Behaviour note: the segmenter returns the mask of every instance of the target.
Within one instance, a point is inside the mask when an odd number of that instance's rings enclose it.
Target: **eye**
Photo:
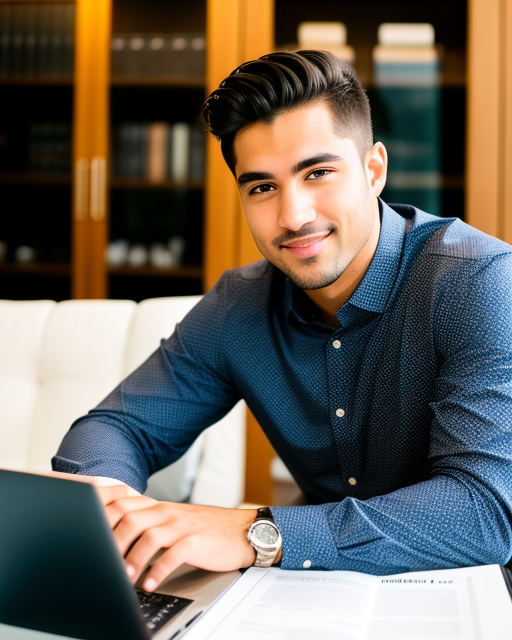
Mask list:
[[[308,175],[306,179],[309,180],[315,180],[324,177],[330,173],[332,172],[328,169],[317,169],[308,174]]]
[[[250,194],[258,194],[265,193],[269,192],[274,189],[273,185],[269,184],[260,184],[250,190]]]

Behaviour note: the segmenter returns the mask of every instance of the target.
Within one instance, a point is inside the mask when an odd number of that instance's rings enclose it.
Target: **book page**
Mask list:
[[[187,636],[187,640],[264,640],[382,640],[399,638],[429,640],[457,639],[462,640],[493,640],[512,637],[509,626],[512,614],[512,604],[498,566],[412,573],[395,576],[372,576],[354,572],[284,571],[277,569],[249,569],[214,607],[193,626]]]

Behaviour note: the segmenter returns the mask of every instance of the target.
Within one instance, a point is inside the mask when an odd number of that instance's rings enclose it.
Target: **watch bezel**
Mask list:
[[[278,550],[282,547],[282,538],[279,530],[275,523],[270,520],[264,519],[260,519],[253,522],[250,527],[247,534],[247,538],[254,547],[266,551],[276,551],[276,556]],[[262,525],[270,525],[276,532],[278,537],[274,543],[267,543],[258,539],[254,539],[256,529]]]

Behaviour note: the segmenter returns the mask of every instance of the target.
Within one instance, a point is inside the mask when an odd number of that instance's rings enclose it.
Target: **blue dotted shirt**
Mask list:
[[[143,492],[149,475],[179,458],[203,429],[219,419],[243,397],[312,506],[271,508],[283,538],[282,568],[298,569],[309,559],[312,569],[346,569],[378,574],[507,562],[512,554],[512,248],[454,219],[439,219],[405,205],[381,206],[382,228],[376,253],[362,281],[348,302],[338,312],[339,328],[328,326],[315,317],[315,306],[285,275],[264,260],[226,273],[151,357],[95,409],[74,423],[53,461],[55,470],[116,477]]]

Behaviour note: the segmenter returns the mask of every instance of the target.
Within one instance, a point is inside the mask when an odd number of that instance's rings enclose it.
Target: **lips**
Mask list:
[[[303,238],[299,238],[281,245],[281,248],[290,252],[298,257],[306,258],[315,255],[321,251],[325,242],[332,232],[330,230],[329,232],[305,237]]]

